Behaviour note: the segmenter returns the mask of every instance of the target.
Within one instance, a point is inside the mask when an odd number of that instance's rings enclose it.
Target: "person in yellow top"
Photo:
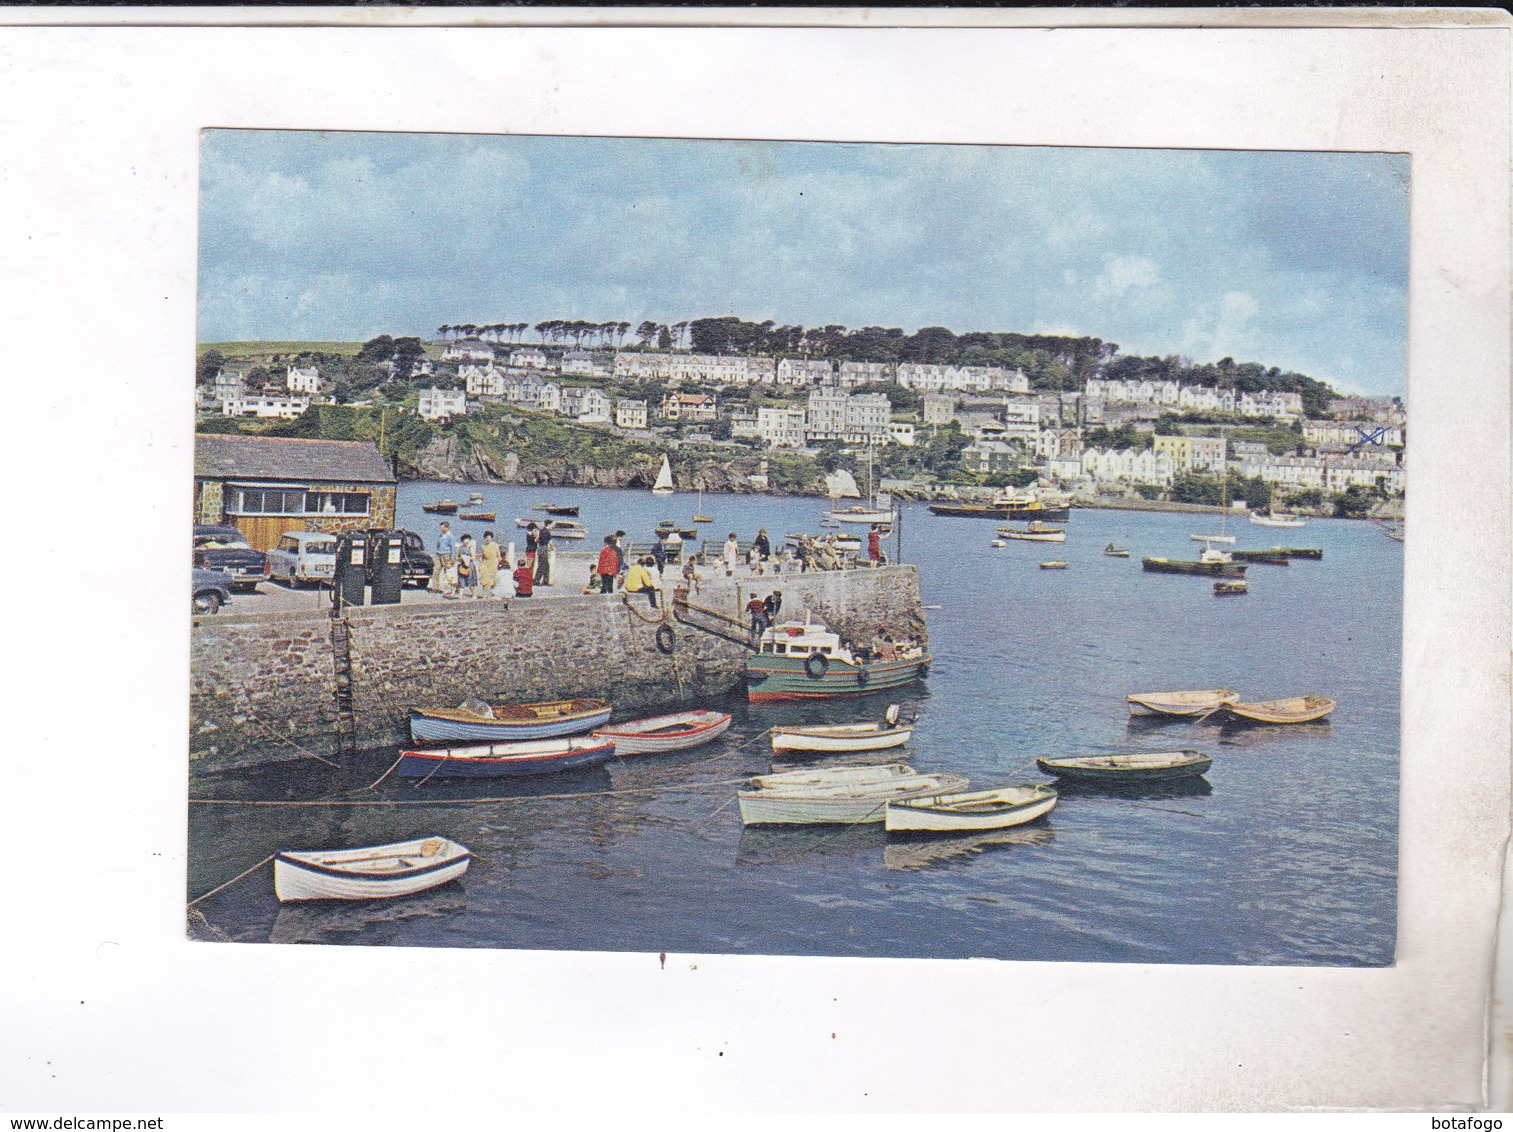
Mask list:
[[[478,584],[480,588],[479,597],[490,598],[494,596],[494,590],[498,580],[498,570],[501,559],[501,547],[494,539],[492,531],[486,531],[478,555]]]
[[[658,608],[657,593],[657,584],[649,568],[654,564],[655,560],[651,558],[642,558],[630,567],[623,589],[628,593],[646,592],[650,606],[654,609]]]

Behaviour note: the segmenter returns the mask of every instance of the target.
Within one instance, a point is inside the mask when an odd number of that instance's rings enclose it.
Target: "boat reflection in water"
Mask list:
[[[384,925],[426,917],[446,917],[459,915],[467,909],[467,893],[462,881],[453,881],[435,889],[405,897],[359,901],[322,901],[281,905],[268,937],[268,942],[277,944],[326,943],[388,943],[381,930]],[[375,936],[362,940],[343,939],[337,937],[373,932]]]
[[[1325,719],[1306,723],[1274,724],[1250,722],[1226,721],[1218,727],[1218,741],[1221,745],[1236,747],[1253,747],[1266,745],[1270,742],[1283,740],[1287,737],[1306,737],[1312,739],[1328,738],[1333,733],[1332,722]]]
[[[1101,796],[1145,800],[1152,800],[1207,796],[1212,794],[1214,788],[1205,776],[1192,776],[1178,779],[1149,781],[1085,780],[1060,779],[1055,786],[1064,800],[1079,797]]]
[[[744,827],[736,855],[737,864],[758,866],[784,864],[802,859],[811,862],[825,858],[853,857],[860,853],[874,854],[885,842],[886,838],[881,821],[846,825],[769,825]]]
[[[957,834],[933,834],[927,837],[890,837],[884,851],[884,866],[891,871],[915,871],[947,863],[958,858],[969,858],[989,850],[1011,846],[1048,845],[1055,841],[1054,829],[1043,821],[1031,826]],[[1067,793],[1058,785],[1058,793]]]

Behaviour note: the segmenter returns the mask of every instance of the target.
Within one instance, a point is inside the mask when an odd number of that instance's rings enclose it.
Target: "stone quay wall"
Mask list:
[[[452,706],[473,695],[492,703],[591,697],[610,700],[618,717],[644,708],[668,708],[723,696],[741,686],[746,648],[675,622],[673,655],[659,652],[654,638],[662,617],[638,594],[628,603],[619,594],[452,602],[348,609],[357,745],[365,749],[407,741],[410,706]],[[333,753],[335,746],[335,677],[330,618],[324,611],[224,614],[195,618],[191,641],[190,760],[198,773]],[[802,619],[807,612],[847,639],[868,640],[883,626],[895,636],[928,640],[914,566],[904,565],[871,569],[703,579],[690,604],[744,620],[744,602],[777,589],[784,593],[780,620]]]

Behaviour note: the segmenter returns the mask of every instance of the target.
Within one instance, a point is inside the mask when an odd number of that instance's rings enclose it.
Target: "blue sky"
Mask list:
[[[811,326],[830,323],[1091,335],[1119,343],[1124,352],[1257,362],[1309,374],[1345,390],[1390,396],[1405,388],[1409,165],[1405,155],[750,142],[216,130],[205,132],[202,148],[199,340],[258,339],[363,340],[379,333],[432,335],[442,323],[539,322],[548,318],[668,322],[723,314]]]

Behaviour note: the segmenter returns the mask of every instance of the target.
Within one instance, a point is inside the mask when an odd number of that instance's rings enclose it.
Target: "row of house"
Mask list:
[[[1301,395],[1294,392],[1266,390],[1251,393],[1216,387],[1185,384],[1173,381],[1088,379],[1083,393],[1090,398],[1100,398],[1106,403],[1139,405],[1179,412],[1229,412],[1251,417],[1269,416],[1285,419],[1299,417],[1304,413]]]

